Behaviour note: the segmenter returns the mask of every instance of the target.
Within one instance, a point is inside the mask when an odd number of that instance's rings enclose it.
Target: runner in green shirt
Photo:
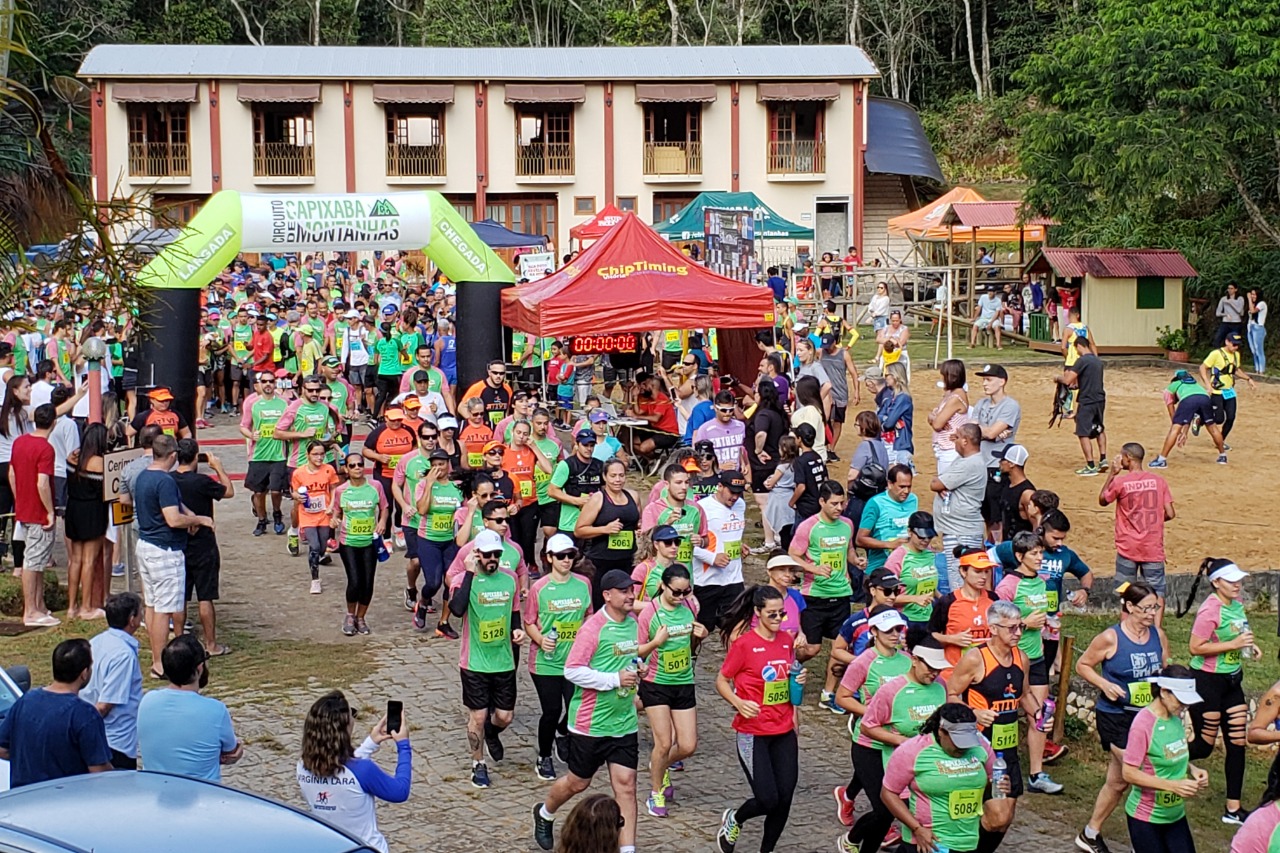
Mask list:
[[[559,523],[560,505],[547,491],[555,468],[564,454],[564,448],[550,429],[551,418],[548,411],[540,408],[533,413],[531,443],[551,462],[553,469],[552,473],[545,472],[540,465],[535,465],[533,470],[538,522],[542,529],[544,538],[550,537],[557,531]]]
[[[406,606],[412,610],[415,630],[426,631],[427,615],[434,610],[434,597],[443,584],[446,570],[457,554],[455,539],[454,517],[463,504],[462,492],[450,477],[450,458],[446,451],[434,446],[429,452],[426,448],[435,443],[435,431],[431,424],[425,423],[419,428],[419,450],[402,460],[405,496],[412,496],[413,512],[408,518],[416,519],[416,541],[417,563],[424,575],[421,598],[416,595],[417,572],[412,563],[407,575]],[[442,613],[435,635],[443,637],[451,634],[446,615]],[[401,476],[401,468],[397,466],[396,478]]]
[[[282,494],[287,484],[284,442],[275,436],[276,425],[287,409],[287,403],[277,395],[275,380],[271,372],[262,372],[257,378],[258,393],[243,414],[240,425],[240,432],[250,443],[251,448],[245,485],[250,492],[253,509],[257,520],[253,535],[260,536],[265,534],[267,525],[266,496],[270,491],[276,535],[281,535],[285,531],[282,515]]]
[[[909,626],[926,628],[932,615],[933,605],[938,597],[938,569],[935,561],[936,557],[930,546],[932,541],[937,535],[932,514],[926,511],[917,511],[908,520],[907,543],[892,552],[885,564],[885,568],[899,576],[904,590],[895,597],[895,604],[900,607]]]
[[[364,459],[358,452],[346,455],[345,465],[348,481],[337,488],[333,496],[332,527],[336,532],[339,554],[346,572],[346,611],[342,631],[345,636],[370,633],[365,617],[373,594],[374,578],[378,560],[375,531],[384,528],[389,510],[389,502],[381,484],[367,479]]]

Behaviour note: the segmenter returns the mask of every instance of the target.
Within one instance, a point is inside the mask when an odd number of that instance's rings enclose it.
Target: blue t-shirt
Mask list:
[[[237,742],[228,710],[222,702],[190,691],[164,688],[150,691],[143,698],[138,716],[139,744],[143,768],[150,771],[164,772],[220,782],[221,753],[234,751]]]
[[[775,302],[782,303],[786,296],[787,284],[785,279],[780,276],[772,276],[767,279],[767,285],[773,293]]]
[[[138,655],[139,640],[120,629],[109,628],[91,639],[93,662],[90,681],[79,693],[81,699],[92,704],[110,704],[114,706],[103,719],[110,748],[132,758],[137,757],[137,713],[143,694],[142,678]]]
[[[705,400],[696,404],[688,419],[684,435],[684,441],[688,444],[693,444],[693,433],[702,425],[714,419],[715,415],[713,401]]]
[[[1062,582],[1064,575],[1069,573],[1078,578],[1090,573],[1090,567],[1070,548],[1064,545],[1053,549],[1045,548],[1041,567],[1037,575],[1045,581],[1050,605],[1049,614],[1053,615],[1058,613],[1062,591]],[[1011,542],[1007,541],[996,545],[989,553],[999,565],[997,573],[1002,577],[1005,572],[1013,571],[1017,564]],[[1000,578],[996,578],[994,582],[998,585]]]
[[[858,528],[868,530],[872,538],[883,542],[906,537],[909,518],[918,508],[918,497],[914,494],[909,494],[904,502],[895,501],[886,493],[881,493],[870,499],[864,507]],[[883,566],[887,561],[889,551],[878,548],[868,548],[866,572],[869,573]]]
[[[0,747],[10,753],[10,783],[12,788],[87,773],[89,767],[110,764],[111,758],[103,721],[96,708],[73,694],[55,693],[39,687],[19,698],[0,725]]]
[[[177,483],[167,471],[147,469],[140,473],[133,487],[135,512],[140,539],[157,547],[173,551],[184,551],[189,536],[184,528],[170,528],[164,517],[163,508],[168,507],[179,507],[181,503]]]
[[[598,440],[595,449],[592,454],[593,458],[606,462],[613,458],[622,447],[621,443],[617,439],[612,436],[607,435]]]

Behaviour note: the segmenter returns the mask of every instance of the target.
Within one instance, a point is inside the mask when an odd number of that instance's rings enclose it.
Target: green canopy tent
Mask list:
[[[748,210],[756,213],[755,239],[770,239],[812,240],[814,236],[813,229],[802,227],[783,218],[763,203],[754,192],[702,192],[683,209],[666,221],[654,226],[657,232],[670,241],[704,240],[704,208],[739,210]]]

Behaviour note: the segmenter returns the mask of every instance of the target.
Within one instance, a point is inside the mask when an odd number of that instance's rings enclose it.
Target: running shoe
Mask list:
[[[1158,468],[1163,469],[1168,467],[1168,462],[1166,458],[1162,456],[1159,456],[1147,465],[1150,468]]]
[[[1235,810],[1225,810],[1221,818],[1222,823],[1230,825],[1243,825],[1251,811],[1242,807],[1240,807]]]
[[[847,715],[848,712],[842,707],[837,704],[834,694],[831,694],[825,705],[826,707],[831,713],[839,715]]]
[[[1084,831],[1081,831],[1075,839],[1075,845],[1078,849],[1087,853],[1111,853],[1110,849],[1104,840],[1100,833],[1096,835],[1091,839],[1086,836]]]
[[[266,520],[260,519],[255,526],[252,535],[256,537],[263,536],[266,532]]]
[[[556,753],[562,762],[568,763],[569,753],[569,740],[567,736],[559,735],[555,739],[555,745]]]
[[[855,808],[854,802],[847,797],[847,792],[845,786],[838,786],[833,789],[833,795],[837,805],[837,816],[840,823],[846,827],[850,827],[854,824]]]
[[[650,816],[664,818],[668,816],[665,797],[662,792],[651,792],[646,802],[646,808]]]
[[[721,825],[717,833],[717,845],[721,853],[734,853],[735,847],[740,834],[740,825],[736,822],[734,809],[730,808],[723,812]]]
[[[1054,795],[1059,794],[1065,789],[1062,784],[1054,782],[1046,772],[1030,775],[1026,785],[1027,789],[1038,793]]]
[[[685,769],[684,760],[679,760],[672,763],[669,768],[669,772],[683,772]]]
[[[455,631],[449,623],[445,622],[439,624],[435,632],[436,638],[445,638],[453,640],[459,639],[459,634]]]
[[[501,762],[505,754],[505,749],[500,739],[500,731],[486,726],[486,731],[484,737],[485,743],[491,758],[496,762]]]
[[[356,617],[356,628],[358,634],[365,635],[369,635],[371,631],[366,621],[363,617]]]
[[[420,632],[426,630],[426,612],[420,601],[412,610],[413,613],[412,620],[415,630]]]
[[[1220,454],[1217,458],[1217,464],[1224,465],[1228,464],[1228,458],[1226,454]]]
[[[286,527],[281,519],[278,518],[274,520],[273,528],[275,535],[284,535],[286,531]]]
[[[114,563],[111,572],[112,577],[123,577],[125,574],[125,565],[122,563]]]
[[[354,636],[356,632],[356,621],[353,614],[348,613],[344,618],[342,633],[346,636]]]
[[[881,846],[881,850],[897,850],[898,846],[902,839],[900,826],[895,822],[887,833],[884,841]]]
[[[675,789],[671,782],[670,771],[669,767],[664,773],[662,781],[662,795],[665,800],[674,800]]]
[[[395,548],[402,551],[406,549],[405,536],[402,530],[396,530],[393,537],[395,544]]]
[[[1055,743],[1047,738],[1043,752],[1043,761],[1047,764],[1052,764],[1065,755],[1066,755],[1070,748],[1064,744]]]
[[[298,556],[300,552],[299,541],[299,537],[297,533],[288,535],[287,544],[287,549],[289,554],[294,557]]]
[[[860,853],[861,847],[860,843],[851,841],[848,837],[848,833],[841,833],[837,839],[836,847],[837,853]]]
[[[434,603],[434,599],[428,599],[425,603],[425,607],[426,613],[430,615],[438,613],[438,610]]]
[[[820,710],[826,708],[833,697],[832,693],[822,689],[817,705]]]
[[[1099,461],[1099,470],[1104,473],[1110,469],[1110,463],[1106,456],[1102,456]]]
[[[471,781],[472,786],[476,788],[489,788],[491,784],[487,767],[484,762],[476,762],[473,766]]]
[[[311,581],[310,586],[310,594],[320,594],[322,590],[321,582],[318,578]]]
[[[1202,426],[1201,420],[1199,416],[1195,416],[1191,424],[1191,434],[1198,437],[1200,433]]]
[[[1078,476],[1088,477],[1097,476],[1099,473],[1099,469],[1096,464],[1088,464],[1084,467],[1076,470],[1075,473]]]
[[[543,781],[554,781],[556,778],[556,774],[551,756],[537,758],[536,773],[538,778]]]
[[[1224,442],[1224,443],[1223,447],[1225,451],[1229,451],[1232,449],[1231,445]]]
[[[417,595],[416,589],[406,588],[404,594],[404,603],[405,609],[411,612],[415,610]]]
[[[833,451],[828,450],[827,455],[827,461],[830,463],[835,463],[841,461],[839,456]]]
[[[211,425],[208,421],[203,418],[198,418],[195,423],[197,429],[210,429]]]
[[[553,821],[542,816],[543,803],[538,803],[533,806],[534,838],[539,848],[546,851],[551,851],[554,846],[554,825]]]
[[[333,564],[332,556],[326,552],[319,561],[319,564],[322,565],[329,566]]]

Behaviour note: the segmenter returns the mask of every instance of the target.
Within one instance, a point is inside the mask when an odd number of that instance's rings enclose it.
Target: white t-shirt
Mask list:
[[[111,390],[111,363],[109,355],[103,361],[99,370],[100,386],[100,391],[105,394]],[[89,418],[90,395],[87,393],[77,401],[72,412],[72,416],[78,418]],[[77,389],[88,380],[88,368],[79,368],[77,375]]]
[[[419,400],[420,406],[418,417],[423,420],[434,424],[437,418],[448,413],[447,407],[444,398],[439,392],[431,391],[423,395],[419,395],[411,391],[400,394],[392,400],[392,404],[402,404],[406,399],[413,397]],[[434,413],[431,408],[433,404],[436,407]]]
[[[80,448],[81,444],[78,426],[70,417],[60,416],[55,422],[48,439],[55,452],[55,477],[67,478],[67,457]]]
[[[349,350],[349,364],[353,367],[359,367],[368,365],[370,357],[367,347],[367,342],[369,334],[368,328],[362,323],[357,322],[358,328],[354,326],[350,329],[347,342]]]
[[[32,413],[39,406],[51,402],[51,396],[54,386],[43,379],[32,384],[30,402],[28,406],[28,414]]]
[[[730,507],[726,507],[711,494],[697,503],[706,520],[708,535],[706,548],[694,548],[694,583],[696,587],[721,586],[743,582],[742,561],[742,540],[745,529],[745,501],[740,498]],[[711,564],[715,554],[724,553],[731,558],[725,567],[717,568]]]

